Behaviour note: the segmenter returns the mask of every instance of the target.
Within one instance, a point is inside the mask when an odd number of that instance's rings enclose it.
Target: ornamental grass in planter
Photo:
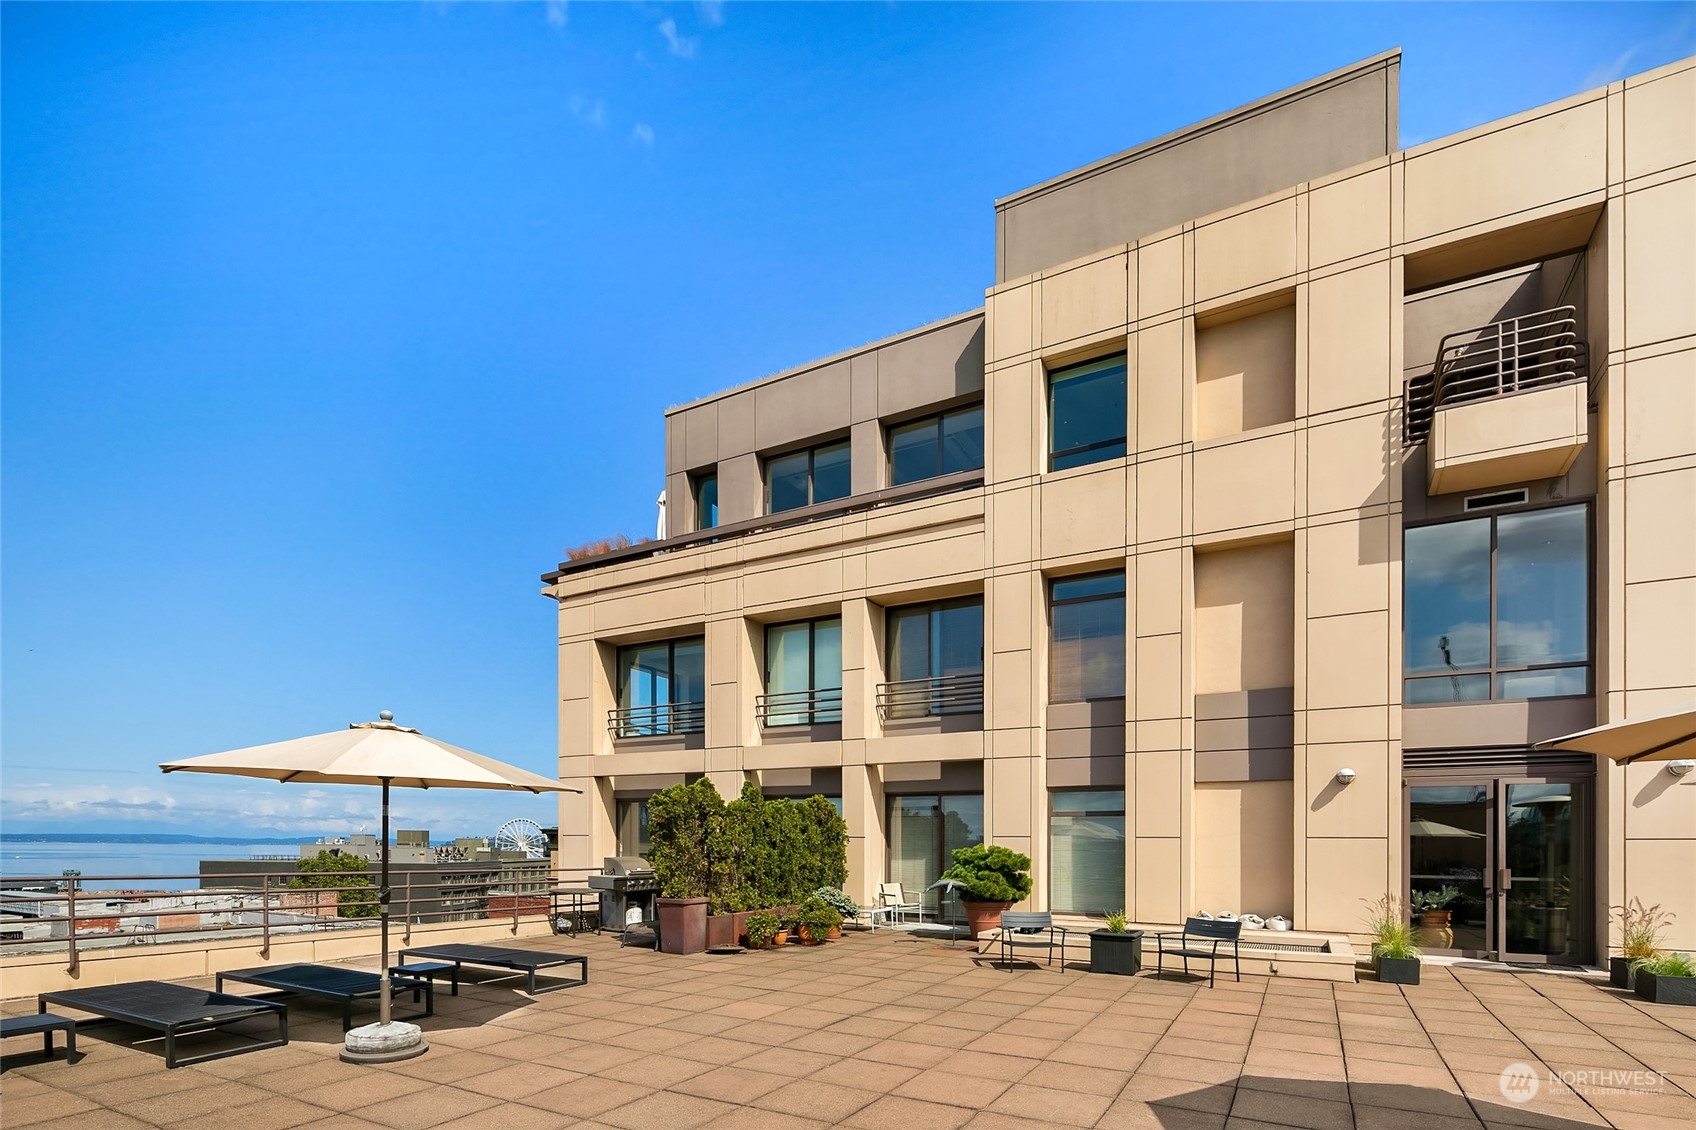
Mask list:
[[[1123,910],[1107,913],[1105,928],[1090,931],[1090,972],[1133,976],[1141,970],[1141,955],[1142,931],[1128,931],[1127,915]]]
[[[953,880],[960,885],[959,894],[966,911],[971,938],[976,939],[983,933],[998,926],[1000,914],[1029,896],[1032,888],[1030,857],[998,845],[981,844],[953,849],[953,864],[940,877]]]
[[[1414,942],[1411,924],[1398,896],[1387,893],[1377,900],[1369,902],[1368,932],[1373,936],[1371,952],[1378,980],[1383,983],[1414,985],[1420,984],[1421,951]]]
[[[1662,932],[1676,919],[1672,912],[1663,910],[1660,904],[1647,907],[1635,896],[1627,903],[1611,908],[1610,915],[1619,924],[1622,955],[1609,957],[1610,984],[1627,990],[1634,987],[1636,963],[1659,957],[1661,953]]]
[[[1688,953],[1674,953],[1639,959],[1633,965],[1636,995],[1651,1003],[1696,1006],[1696,966]]]

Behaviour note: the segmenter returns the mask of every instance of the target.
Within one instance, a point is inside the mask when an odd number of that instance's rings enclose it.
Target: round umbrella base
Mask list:
[[[339,1056],[343,1062],[369,1064],[389,1063],[413,1058],[425,1053],[429,1046],[423,1039],[420,1026],[402,1022],[390,1022],[365,1025],[351,1029],[344,1035],[344,1047]]]

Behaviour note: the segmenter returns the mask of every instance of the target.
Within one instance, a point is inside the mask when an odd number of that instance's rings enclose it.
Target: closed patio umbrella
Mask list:
[[[1624,764],[1642,761],[1675,761],[1696,758],[1696,707],[1659,716],[1633,720],[1629,719],[1538,743],[1535,747],[1540,750],[1561,750],[1594,754]]]
[[[419,788],[479,788],[530,792],[580,792],[551,779],[445,743],[393,722],[393,713],[383,710],[378,721],[351,724],[344,730],[160,764],[164,773],[186,771],[266,778],[288,783],[380,785],[382,793],[381,874],[378,898],[381,936],[379,1022],[349,1031],[342,1058],[375,1063],[420,1054],[427,1048],[416,1025],[391,1021],[391,987],[388,978],[390,878],[389,792],[391,785]]]

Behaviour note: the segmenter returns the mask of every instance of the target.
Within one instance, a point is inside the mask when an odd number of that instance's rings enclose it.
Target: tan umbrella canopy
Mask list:
[[[390,1028],[411,1029],[399,1038],[411,1040],[394,1053],[368,1057],[355,1050],[364,1037],[351,1034],[344,1057],[376,1061],[420,1053],[425,1048],[412,1025],[392,1025],[389,978],[389,908],[390,903],[389,786],[475,788],[529,792],[581,792],[553,780],[423,735],[417,730],[394,724],[392,712],[382,711],[380,721],[351,724],[344,730],[160,764],[163,772],[191,771],[273,779],[279,782],[380,785],[382,792],[381,878],[378,897],[381,926],[380,1019],[371,1043],[386,1047],[396,1042]]]
[[[1483,838],[1485,834],[1430,820],[1424,816],[1411,819],[1408,826],[1410,834],[1417,837],[1450,838]]]
[[[1696,709],[1687,709],[1675,713],[1637,720],[1625,720],[1539,743],[1535,748],[1579,752],[1602,756],[1623,764],[1630,764],[1639,761],[1671,761],[1696,758]]]

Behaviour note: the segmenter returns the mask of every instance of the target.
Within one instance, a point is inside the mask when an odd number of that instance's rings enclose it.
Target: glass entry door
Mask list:
[[[1589,958],[1589,782],[1534,780],[1489,776],[1473,781],[1411,782],[1408,789],[1407,854],[1409,899],[1420,945],[1430,952],[1521,962],[1579,963]]]

